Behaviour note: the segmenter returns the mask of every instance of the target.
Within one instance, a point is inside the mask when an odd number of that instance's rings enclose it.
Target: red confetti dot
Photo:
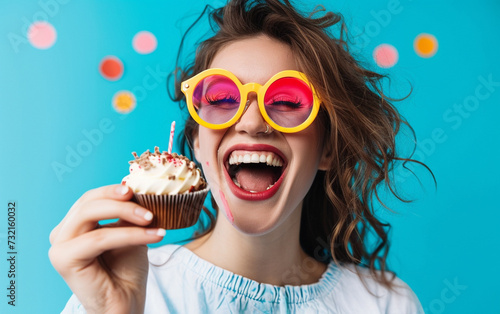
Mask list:
[[[124,71],[124,67],[122,62],[121,61],[121,60],[114,56],[108,56],[104,58],[103,59],[99,66],[99,70],[101,74],[104,78],[108,80],[113,81],[119,80],[122,76]]]

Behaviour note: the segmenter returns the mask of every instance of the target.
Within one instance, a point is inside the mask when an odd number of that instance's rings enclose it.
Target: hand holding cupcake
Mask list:
[[[168,229],[175,229],[188,227],[194,225],[198,219],[205,198],[208,192],[206,181],[202,177],[200,169],[186,157],[175,153],[161,152],[156,146],[153,154],[148,150],[139,156],[134,152],[135,159],[130,161],[129,174],[122,180],[122,184],[129,186],[134,193],[134,200],[142,206],[153,212],[154,217],[150,226]]]

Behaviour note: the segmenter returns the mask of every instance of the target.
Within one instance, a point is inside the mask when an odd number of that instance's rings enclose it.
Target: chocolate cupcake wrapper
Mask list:
[[[154,228],[175,229],[186,228],[195,224],[198,220],[204,201],[209,190],[207,187],[206,189],[185,194],[167,195],[155,195],[134,193],[134,201],[151,211],[153,214],[153,221],[147,226]]]

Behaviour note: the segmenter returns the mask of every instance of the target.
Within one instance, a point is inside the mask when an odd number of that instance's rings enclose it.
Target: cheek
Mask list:
[[[217,178],[216,161],[212,156],[214,156],[212,152],[206,151],[211,147],[203,147],[207,144],[200,144],[200,159],[199,161],[203,170],[204,177],[211,188],[212,188],[218,185],[218,181],[215,179]]]
[[[301,155],[301,159],[305,160],[307,165],[314,165],[313,167],[317,166],[321,158],[322,152],[322,140],[317,123],[313,123],[311,126],[302,132],[298,133],[296,138],[293,139],[293,143],[291,143],[292,149],[296,152]]]
[[[290,173],[293,178],[292,182],[290,184],[290,188],[288,201],[293,209],[294,207],[302,201],[311,187],[319,168],[321,157],[321,153],[320,140],[314,132],[307,132],[300,135],[292,141],[291,139],[289,142],[291,147],[294,152],[294,165]]]
[[[218,178],[220,177],[219,172],[219,168],[217,158],[217,149],[218,149],[221,137],[217,132],[212,132],[212,130],[202,130],[200,126],[200,130],[198,136],[199,141],[198,150],[198,160],[202,166],[205,177],[212,188],[213,187],[218,186],[219,182]]]
[[[211,131],[206,129],[201,126],[199,126],[197,137],[198,141],[197,150],[197,157],[199,157],[199,161],[201,165],[206,165],[206,163],[213,154],[213,146],[214,148],[213,137],[210,132]]]
[[[210,161],[211,158],[216,156],[217,149],[219,145],[220,137],[212,132],[204,130],[199,132],[199,155],[202,160],[204,160],[203,164],[206,164],[206,161]]]
[[[213,156],[215,156],[213,145],[212,146],[208,139],[201,137],[200,136],[200,141],[198,153],[198,160],[201,165],[204,169],[204,171],[206,171],[210,168],[215,165],[215,161]]]

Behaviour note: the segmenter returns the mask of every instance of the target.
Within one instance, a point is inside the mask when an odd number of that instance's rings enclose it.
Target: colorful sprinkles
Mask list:
[[[196,164],[188,158],[182,155],[178,155],[177,153],[169,153],[165,151],[161,152],[157,145],[154,149],[154,153],[149,152],[151,151],[147,150],[139,156],[138,156],[136,152],[132,152],[133,157],[134,155],[134,160],[129,161],[129,164],[137,163],[140,169],[148,170],[155,166],[151,161],[150,157],[154,156],[158,157],[158,163],[165,165],[165,163],[172,163],[175,167],[180,166],[186,164],[189,170],[193,172],[200,171],[196,166]],[[200,189],[206,188],[206,183],[203,178],[201,178],[202,182]],[[170,180],[175,180],[177,176],[172,175],[167,178]],[[134,169],[130,169],[131,172]]]

